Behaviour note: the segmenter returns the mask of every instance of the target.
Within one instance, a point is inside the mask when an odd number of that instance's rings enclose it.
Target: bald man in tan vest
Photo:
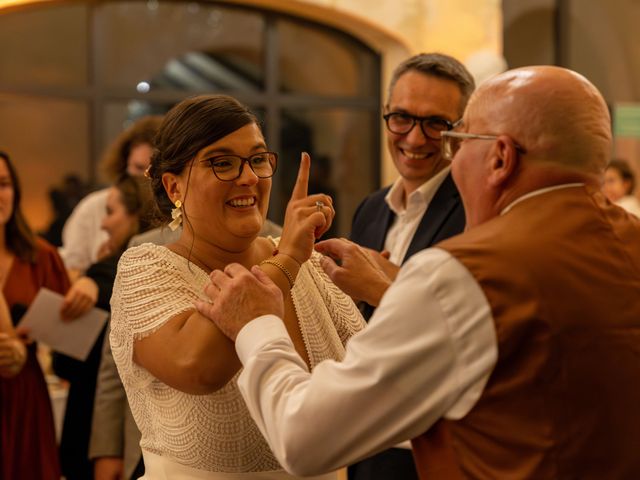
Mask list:
[[[326,273],[351,296],[379,306],[366,329],[349,341],[343,362],[322,362],[311,375],[295,351],[281,321],[282,301],[278,291],[257,268],[249,272],[237,265],[212,273],[212,286],[206,289],[213,302],[199,306],[235,343],[244,368],[238,382],[251,413],[283,466],[295,474],[316,474],[348,464],[405,439],[414,438],[414,453],[421,479],[636,479],[640,472],[640,221],[606,200],[599,190],[611,148],[610,117],[602,96],[588,80],[571,70],[544,66],[506,71],[481,85],[471,99],[458,130],[443,133],[443,156],[452,159],[452,172],[467,212],[467,231],[413,256],[392,284],[363,249],[343,239],[319,243]],[[435,440],[423,435],[438,420],[446,426],[446,434]],[[243,289],[243,304],[235,290]]]

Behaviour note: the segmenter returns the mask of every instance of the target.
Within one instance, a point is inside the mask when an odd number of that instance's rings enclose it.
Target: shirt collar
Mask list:
[[[569,183],[565,184],[557,185],[536,190],[529,192],[514,200],[501,211],[500,214],[501,216],[511,210],[515,205],[529,198],[533,197],[549,192],[556,190],[584,186],[586,183]]]
[[[390,209],[394,214],[399,215],[405,212],[407,205],[415,199],[420,203],[425,204],[429,203],[444,180],[452,167],[448,166],[424,183],[408,196],[406,203],[403,202],[404,194],[404,189],[403,182],[401,177],[396,180],[385,197],[385,200]]]

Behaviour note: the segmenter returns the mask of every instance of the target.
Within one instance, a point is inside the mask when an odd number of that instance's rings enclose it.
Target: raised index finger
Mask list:
[[[308,186],[310,166],[310,155],[306,152],[301,153],[301,160],[297,178],[291,196],[291,200],[295,200],[305,198],[308,193]]]

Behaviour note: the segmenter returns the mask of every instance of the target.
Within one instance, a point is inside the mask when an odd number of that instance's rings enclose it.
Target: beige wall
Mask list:
[[[367,0],[307,0],[341,11],[346,11],[356,15],[361,15],[377,25],[383,25],[404,38],[414,51],[432,51],[436,50],[451,54],[463,60],[476,51],[484,49],[497,53],[501,53],[501,0],[407,0],[374,2]]]
[[[552,64],[557,61],[562,65],[577,71],[589,78],[601,91],[612,109],[619,103],[640,103],[640,44],[636,30],[640,20],[640,3],[636,0],[618,0],[607,2],[600,0],[563,0],[562,22],[563,28],[558,37],[556,30],[556,0],[503,0],[504,31],[504,53],[511,67],[535,64]],[[628,160],[640,178],[640,138],[628,138],[616,137],[611,155]],[[640,187],[635,193],[640,199]]]

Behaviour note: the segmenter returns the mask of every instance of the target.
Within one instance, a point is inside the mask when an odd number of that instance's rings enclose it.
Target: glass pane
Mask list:
[[[263,134],[266,134],[265,130],[266,112],[264,108],[262,108],[256,107],[250,104],[246,104],[251,111],[257,118],[260,126],[263,132]]]
[[[350,38],[335,31],[322,30],[309,24],[297,23],[284,20],[277,22],[278,33],[280,90],[287,92],[342,96],[364,96],[379,95],[376,79],[379,77],[376,56],[371,52]]]
[[[0,84],[26,86],[77,87],[86,85],[88,77],[87,58],[87,7],[83,5],[65,5],[53,7],[36,7],[0,15],[0,43],[2,50],[0,57]]]
[[[46,229],[54,216],[48,194],[51,188],[62,182],[65,176],[73,174],[86,181],[88,177],[89,167],[89,111],[85,102],[7,95],[0,95],[0,149],[8,153],[16,166],[23,190],[22,206],[28,221],[33,228],[39,231]]]
[[[325,237],[334,236],[347,236],[350,231],[352,216],[362,199],[377,187],[379,179],[378,140],[373,132],[377,132],[377,116],[369,112],[353,111],[342,109],[297,109],[284,111],[282,121],[280,156],[280,163],[277,171],[271,196],[270,215],[277,222],[282,223],[285,208],[295,182],[301,151],[308,151],[311,156],[311,170],[309,188],[309,193],[324,193],[332,196],[337,214],[331,230]]]
[[[264,24],[262,16],[256,13],[191,2],[168,2],[148,1],[144,2],[115,2],[106,4],[99,8],[99,38],[104,50],[100,56],[102,77],[108,87],[128,87],[131,91],[160,90],[198,91],[235,90],[244,91],[263,90],[264,74],[262,49]]]

